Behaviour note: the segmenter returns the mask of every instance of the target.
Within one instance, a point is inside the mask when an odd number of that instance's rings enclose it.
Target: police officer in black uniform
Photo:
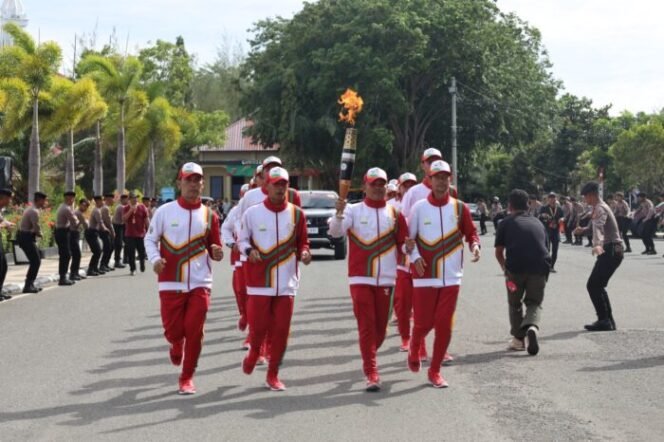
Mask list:
[[[33,204],[25,209],[19,225],[16,242],[24,252],[29,261],[29,268],[26,277],[23,293],[37,293],[43,289],[40,287],[35,287],[35,283],[41,263],[41,256],[36,243],[37,239],[42,236],[39,221],[39,210],[45,207],[47,200],[47,195],[38,191],[34,193]]]

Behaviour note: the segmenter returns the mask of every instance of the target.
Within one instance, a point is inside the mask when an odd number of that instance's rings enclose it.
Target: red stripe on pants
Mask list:
[[[250,331],[250,337],[251,347],[248,357],[258,359],[260,348],[269,334],[269,356],[268,375],[277,375],[280,363],[286,348],[294,305],[294,296],[270,296],[248,295],[246,304]]]
[[[405,339],[409,339],[411,334],[411,324],[412,302],[413,287],[412,276],[409,272],[398,270],[396,282],[394,308],[397,319],[398,329],[401,338]]]
[[[210,290],[206,288],[196,288],[189,292],[160,291],[161,311],[162,322],[164,329],[164,334],[168,342],[172,344],[184,341],[184,357],[181,379],[191,379],[195,371],[201,351],[204,334],[204,325],[210,302]]]
[[[442,361],[451,340],[452,324],[460,287],[459,285],[439,288],[426,287],[422,288],[414,287],[413,298],[414,322],[412,334],[410,353],[415,355],[419,354],[419,348],[423,340],[431,330],[435,329],[435,337],[430,368],[431,372],[439,372]]]
[[[233,272],[233,281],[232,279],[233,288],[239,313],[242,317],[246,315],[246,297],[247,297],[245,280],[244,275],[242,268],[235,268]]]
[[[387,328],[391,294],[392,287],[378,287],[366,285],[351,285],[350,290],[353,303],[353,309],[358,324],[359,340],[359,344],[363,362],[363,370],[366,376],[372,375],[377,373],[377,367],[376,354],[383,342],[385,338]]]

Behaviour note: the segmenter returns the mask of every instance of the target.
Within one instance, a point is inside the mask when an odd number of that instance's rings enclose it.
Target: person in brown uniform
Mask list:
[[[629,253],[632,252],[628,236],[631,223],[630,213],[631,211],[628,203],[624,199],[624,195],[621,191],[614,194],[615,198],[615,206],[613,209],[614,215],[618,224],[620,233],[626,247],[625,253]]]
[[[99,242],[100,238],[100,233],[105,227],[103,224],[100,210],[103,205],[103,200],[102,196],[93,196],[95,206],[92,211],[89,221],[89,225],[85,232],[85,238],[89,245],[92,254],[87,271],[87,276],[96,276],[105,274],[105,271],[99,267],[99,263],[102,252],[102,249]]]
[[[120,203],[115,208],[113,215],[112,222],[115,236],[114,239],[114,268],[123,268],[127,267],[123,263],[128,263],[125,255],[123,260],[123,247],[126,253],[125,234],[125,224],[123,219],[124,209],[127,205],[129,196],[126,194],[122,194],[120,198]]]
[[[67,275],[72,254],[71,251],[70,237],[71,227],[79,224],[73,210],[73,204],[75,197],[75,192],[71,191],[64,192],[64,200],[58,209],[56,214],[55,233],[55,241],[58,247],[59,261],[59,280],[58,285],[63,286],[73,285],[74,281],[70,280]]]
[[[0,302],[11,299],[11,295],[3,295],[1,292],[6,276],[8,265],[3,247],[2,241],[0,241]],[[7,188],[0,188],[0,211],[10,204],[13,194],[12,190]],[[6,228],[8,229],[14,227],[14,224],[4,219],[0,213],[0,228]]]
[[[104,229],[100,229],[100,237],[102,241],[103,249],[100,264],[100,269],[106,272],[114,271],[114,268],[110,267],[109,263],[113,252],[113,245],[115,237],[110,208],[113,204],[114,200],[114,194],[104,194],[104,200],[100,209]]]
[[[78,281],[87,277],[80,275],[81,248],[80,247],[80,236],[81,228],[85,231],[88,227],[88,222],[84,215],[90,205],[87,199],[84,198],[79,201],[79,207],[73,212],[78,222],[76,225],[70,224],[70,234],[69,238],[71,254],[72,258],[71,263],[69,279],[73,281]]]
[[[585,201],[592,209],[590,224],[586,227],[578,227],[574,233],[580,236],[592,232],[592,252],[597,258],[590,276],[587,282],[587,290],[596,311],[598,321],[584,326],[587,331],[611,331],[616,330],[616,324],[613,317],[611,306],[606,288],[610,279],[623,260],[624,245],[620,235],[617,222],[610,208],[599,196],[599,185],[595,182],[589,182],[583,186],[581,192]]]
[[[42,290],[34,285],[41,263],[41,257],[36,243],[36,239],[42,236],[39,220],[40,210],[47,204],[47,195],[39,191],[34,193],[33,204],[27,208],[24,212],[19,225],[19,229],[17,233],[16,242],[24,252],[29,261],[29,266],[23,290],[23,293],[37,293]]]

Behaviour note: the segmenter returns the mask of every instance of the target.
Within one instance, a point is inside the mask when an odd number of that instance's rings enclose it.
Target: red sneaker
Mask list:
[[[196,393],[196,389],[194,383],[193,384],[193,379],[189,378],[190,379],[180,379],[179,384],[179,388],[178,393],[181,395],[191,395]]]
[[[171,345],[169,352],[170,359],[173,365],[177,366],[181,365],[183,357],[183,341],[172,344]]]
[[[451,365],[451,364],[455,359],[454,357],[447,352],[446,352],[443,359],[443,365]]]
[[[402,343],[398,350],[401,352],[407,352],[409,351],[410,339],[408,338],[402,338]]]
[[[413,352],[409,351],[407,359],[408,367],[411,372],[416,373],[420,371],[421,367],[421,363],[420,359],[416,357],[414,358],[412,357],[412,353]]]
[[[366,386],[366,391],[369,392],[377,392],[381,390],[379,374],[375,373],[368,376],[367,375]]]
[[[447,388],[449,385],[439,372],[432,372],[430,369],[428,372],[428,378],[430,382],[434,388]]]
[[[243,372],[248,375],[252,374],[253,371],[256,365],[257,361],[258,358],[256,356],[252,356],[252,352],[248,352],[244,359],[243,360],[241,367]]]
[[[242,315],[241,315],[237,323],[237,327],[239,331],[243,332],[246,330],[247,326],[247,321],[246,316]]]
[[[286,390],[286,386],[279,380],[277,375],[268,375],[266,379],[266,387],[273,391],[284,391]]]

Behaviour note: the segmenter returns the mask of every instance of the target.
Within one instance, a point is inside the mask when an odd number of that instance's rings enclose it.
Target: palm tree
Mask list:
[[[114,102],[118,104],[119,109],[116,183],[118,192],[123,192],[125,188],[126,174],[126,154],[125,135],[127,102],[131,92],[139,82],[142,70],[142,63],[135,57],[122,58],[118,57],[108,58],[96,55],[90,55],[81,60],[78,66],[78,71],[82,74],[91,76],[97,83],[107,102]]]
[[[62,56],[60,47],[55,42],[48,42],[36,45],[31,36],[16,24],[8,22],[2,29],[13,38],[14,45],[7,53],[9,59],[13,59],[13,66],[9,69],[14,71],[14,75],[22,80],[28,85],[32,104],[32,130],[30,140],[28,159],[28,197],[31,201],[35,191],[40,189],[40,180],[41,157],[39,131],[39,104],[41,91],[47,89],[60,64]]]
[[[128,128],[128,136],[134,148],[130,152],[129,162],[130,166],[130,175],[138,174],[144,164],[146,168],[144,195],[155,196],[156,186],[156,176],[155,158],[157,154],[161,160],[167,162],[172,159],[180,144],[182,137],[181,129],[176,119],[176,109],[170,104],[166,98],[160,96],[153,99],[143,117],[134,121]]]
[[[21,121],[21,117],[25,115],[29,107],[30,97],[28,86],[21,80],[17,78],[0,78],[0,141],[15,139],[18,134]]]
[[[89,128],[105,116],[108,108],[98,91],[93,80],[89,78],[84,78],[75,83],[65,78],[59,78],[54,81],[50,93],[54,111],[51,117],[44,126],[45,135],[55,137],[66,133],[68,137],[67,155],[65,173],[65,191],[75,190],[74,161],[75,148],[74,137],[75,132]],[[80,140],[77,144],[90,141],[89,139]]]

